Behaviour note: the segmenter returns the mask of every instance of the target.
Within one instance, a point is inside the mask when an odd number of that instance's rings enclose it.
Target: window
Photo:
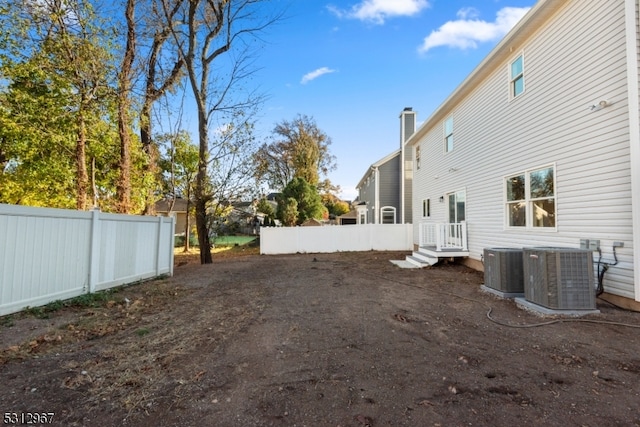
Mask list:
[[[367,210],[366,206],[361,206],[357,207],[357,215],[358,221],[357,219],[357,224],[366,224],[367,222]]]
[[[382,224],[395,224],[396,222],[396,208],[387,206],[388,207],[385,207],[381,208],[381,212]]]
[[[418,144],[415,149],[415,156],[416,170],[419,170],[421,165],[421,158],[420,147]]]
[[[524,90],[524,65],[523,54],[518,57],[511,63],[510,70],[510,92],[512,98],[516,97],[521,94]]]
[[[449,117],[445,122],[444,124],[445,144],[445,152],[451,152],[453,149],[453,117]]]
[[[430,199],[423,199],[422,204],[422,216],[423,218],[427,218],[431,216],[430,211]]]
[[[554,166],[533,170],[506,178],[506,198],[507,226],[512,227],[539,228],[555,228],[556,224],[555,199],[555,183]]]

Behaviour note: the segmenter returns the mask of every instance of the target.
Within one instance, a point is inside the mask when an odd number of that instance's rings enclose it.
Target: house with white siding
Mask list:
[[[400,113],[400,144],[399,148],[369,166],[356,187],[358,191],[357,224],[401,224],[412,223],[412,176],[413,172],[412,155],[412,149],[406,143],[409,137],[416,131],[416,113],[408,106]]]
[[[619,263],[611,266],[604,277],[604,297],[619,304],[640,308],[640,179],[639,0],[539,0],[528,13],[417,130],[406,143],[413,149],[413,206],[414,246],[429,257],[462,256],[468,265],[481,269],[484,248],[547,246],[579,248],[583,241],[597,242],[603,259],[614,262],[614,253]]]

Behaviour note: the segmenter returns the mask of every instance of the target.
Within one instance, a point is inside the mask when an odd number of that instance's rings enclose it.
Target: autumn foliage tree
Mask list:
[[[256,155],[256,177],[265,181],[273,189],[282,190],[293,178],[302,178],[311,185],[315,186],[319,184],[321,176],[325,176],[336,167],[335,158],[330,152],[331,138],[320,129],[313,118],[305,115],[299,115],[291,121],[285,120],[277,124],[272,131],[272,140],[262,145]]]

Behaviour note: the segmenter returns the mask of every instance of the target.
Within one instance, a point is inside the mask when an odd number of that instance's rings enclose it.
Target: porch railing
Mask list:
[[[467,226],[465,221],[458,223],[420,223],[419,228],[419,245],[424,247],[435,246],[437,251],[456,249],[467,251]]]

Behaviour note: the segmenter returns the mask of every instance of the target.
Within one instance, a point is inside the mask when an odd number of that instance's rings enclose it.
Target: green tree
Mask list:
[[[263,144],[256,155],[256,176],[265,181],[273,188],[282,189],[294,178],[302,178],[312,185],[317,186],[322,175],[327,175],[330,171],[335,169],[335,158],[330,152],[329,148],[331,141],[330,137],[319,128],[313,118],[303,115],[298,115],[294,120],[278,122],[272,133],[272,142]]]
[[[298,202],[294,198],[290,197],[286,199],[283,199],[281,203],[279,203],[279,218],[285,226],[293,226],[297,224],[299,216],[298,206]]]
[[[297,216],[295,223],[299,225],[309,219],[322,219],[325,214],[326,209],[323,205],[319,194],[315,186],[311,185],[303,178],[298,177],[291,180],[284,189],[279,200],[277,216],[285,225],[291,225],[287,223],[289,219],[285,214],[290,204],[290,199],[296,200]]]
[[[58,128],[52,128],[52,138],[41,140],[24,140],[32,151],[40,152],[47,151],[42,146],[72,133],[74,145],[72,152],[62,151],[73,159],[75,170],[75,195],[76,209],[88,209],[89,179],[89,165],[87,147],[92,138],[92,126],[110,115],[111,98],[113,94],[109,86],[109,80],[114,70],[109,42],[111,31],[98,17],[89,1],[79,0],[72,2],[42,2],[35,0],[27,0],[22,2],[9,2],[3,5],[0,15],[0,46],[3,50],[0,58],[3,81],[29,85],[33,83],[46,86],[49,93],[56,95],[56,101],[64,108],[57,110],[44,110],[41,114],[57,113],[55,117],[59,122],[66,121],[65,129],[59,134],[53,135]],[[36,97],[30,100],[22,99],[31,105],[21,104],[21,108],[31,108],[43,105],[44,101]],[[27,163],[24,158],[15,158],[12,163],[25,170],[34,166]],[[34,129],[41,125],[36,121],[18,123],[20,127]],[[19,143],[20,135],[4,141],[6,145]],[[36,76],[32,73],[22,74],[26,69],[38,69]],[[31,81],[21,79],[28,76],[36,78]],[[11,39],[20,40],[12,43]],[[17,104],[13,104],[14,112]]]
[[[187,214],[185,226],[185,242],[184,251],[189,252],[189,245],[191,225],[189,220],[192,207],[191,203],[195,179],[198,169],[198,149],[191,141],[189,134],[184,131],[174,135],[167,134],[158,136],[157,140],[164,149],[163,155],[160,159],[159,164],[163,174],[164,192],[172,197],[171,210],[175,201],[176,197],[183,197],[187,202]]]
[[[72,118],[64,111],[67,104],[66,86],[50,79],[34,60],[10,64],[5,61],[2,65],[2,75],[11,75],[11,83],[0,92],[0,203],[67,208],[75,208],[74,161],[74,133],[68,128]]]
[[[273,207],[266,199],[267,198],[261,198],[258,202],[258,203],[256,207],[257,211],[265,215],[265,217],[271,218],[275,215],[275,211]]]

